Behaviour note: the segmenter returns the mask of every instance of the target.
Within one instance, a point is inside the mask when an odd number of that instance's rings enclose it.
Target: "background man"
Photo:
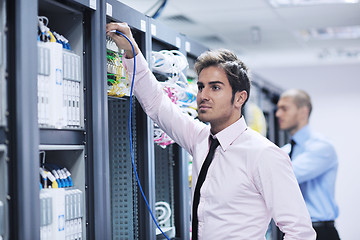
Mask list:
[[[311,99],[307,93],[301,90],[291,89],[284,92],[281,96],[277,104],[278,108],[276,114],[278,118],[280,128],[289,132],[291,136],[291,143],[284,146],[283,149],[288,152],[292,160],[293,168],[305,201],[311,217],[313,226],[317,233],[317,240],[336,240],[340,238],[334,225],[334,221],[338,215],[338,207],[335,201],[335,184],[338,165],[337,155],[333,146],[327,139],[312,130],[309,125],[309,119],[312,109]]]

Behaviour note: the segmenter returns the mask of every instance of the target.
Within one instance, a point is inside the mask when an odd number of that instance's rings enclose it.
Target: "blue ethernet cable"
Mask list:
[[[65,183],[64,182],[57,173],[56,168],[58,166],[53,165],[55,164],[45,163],[45,167],[48,171],[53,172],[53,174],[55,178],[59,188],[61,188],[65,187]]]
[[[51,171],[55,171],[59,177],[55,180],[58,182],[59,189],[60,188],[70,187],[70,183],[68,178],[61,178],[61,173],[57,172],[62,170],[61,169],[58,165],[49,163],[45,163],[46,168]]]
[[[139,179],[134,160],[133,151],[132,139],[131,122],[132,110],[131,112],[132,101],[132,97],[134,82],[136,66],[135,51],[134,47],[130,39],[124,34],[119,31],[116,30],[115,32],[120,35],[127,39],[127,40],[130,44],[131,45],[134,57],[134,66],[133,71],[132,82],[130,92],[130,98],[129,117],[129,133],[131,157],[133,168],[137,181],[140,190],[142,194],[144,200],[150,213],[153,220],[157,227],[160,231],[166,238],[166,239],[170,240],[168,236],[166,235],[158,224],[152,211],[150,207],[146,197],[144,193]]]

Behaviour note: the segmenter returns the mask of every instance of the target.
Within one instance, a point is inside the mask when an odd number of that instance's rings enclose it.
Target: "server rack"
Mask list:
[[[153,123],[143,112],[135,100],[132,119],[133,138],[135,162],[146,197],[154,214],[156,202],[165,201],[171,206],[172,214],[170,221],[162,226],[167,236],[183,239],[188,239],[189,226],[188,193],[187,163],[183,160],[181,148],[177,145],[169,146],[164,149],[156,145],[153,140]],[[129,159],[129,141],[126,128],[119,129],[115,124],[122,126],[128,124],[128,98],[115,99],[109,96],[109,128],[111,173],[112,177],[111,181],[112,191],[111,195],[112,211],[112,235],[114,239],[120,236],[132,239],[163,239],[162,235],[156,233],[156,227],[149,215],[133,175],[128,171],[132,168]],[[129,24],[139,45],[147,60],[151,59],[152,51],[157,51],[165,49],[176,49],[185,53],[185,41],[183,36],[162,24],[116,1],[107,0],[107,21],[123,21]],[[124,186],[126,179],[134,189],[121,188],[117,186]],[[128,203],[133,201],[133,205],[121,203],[121,197]],[[128,225],[124,227],[124,220],[129,220]],[[115,151],[119,151],[124,154],[120,157]],[[121,134],[122,139],[115,138]],[[122,161],[116,160],[122,157]]]
[[[112,239],[152,239],[155,235],[155,229],[151,218],[136,179],[132,164],[133,160],[139,177],[142,188],[151,209],[154,211],[154,193],[153,189],[154,183],[154,171],[152,139],[151,131],[152,127],[149,120],[134,97],[126,95],[122,97],[108,97],[109,150],[110,162],[110,173],[111,177],[110,181],[111,191],[110,199],[111,203]],[[151,58],[148,54],[149,44],[146,37],[148,20],[146,16],[115,0],[108,0],[106,6],[107,22],[127,22],[132,29],[133,35],[146,59]],[[130,143],[129,128],[129,118],[130,108],[132,113],[131,118],[132,142]],[[133,146],[133,159],[131,157],[130,144]],[[132,103],[130,106],[130,99]]]
[[[49,112],[42,113],[44,110],[40,104],[41,100],[38,100],[38,121],[40,129],[39,135],[40,139],[39,152],[44,154],[40,161],[40,166],[49,170],[48,165],[66,169],[70,172],[74,187],[66,188],[65,195],[58,198],[65,198],[67,194],[72,190],[80,191],[80,203],[75,207],[79,209],[79,213],[74,214],[68,213],[68,208],[73,208],[73,203],[65,202],[65,208],[64,233],[60,236],[71,237],[75,234],[79,237],[86,239],[87,233],[86,225],[88,212],[86,206],[87,200],[89,195],[86,191],[86,182],[88,163],[87,159],[88,151],[85,138],[88,128],[84,117],[87,113],[85,107],[86,86],[90,81],[84,73],[84,58],[91,56],[85,52],[87,42],[85,38],[88,25],[84,25],[86,12],[81,5],[75,2],[69,2],[67,5],[56,1],[38,1],[38,17],[47,17],[48,25],[53,34],[57,33],[66,37],[72,50],[65,49],[60,43],[55,43],[61,50],[58,56],[52,55],[54,49],[50,48],[50,77],[53,66],[53,61],[58,63],[56,70],[62,70],[62,81],[56,78],[56,92],[49,92],[49,95],[56,95],[55,101],[51,101],[51,97],[47,100],[50,104],[49,108]],[[42,82],[43,76],[41,71],[42,63],[48,59],[44,53],[46,49],[47,42],[43,45],[38,42],[38,67],[39,71],[38,78],[38,99],[41,99],[41,90],[45,91],[45,97],[47,89]],[[55,115],[56,124],[61,121],[61,125],[54,126],[47,122],[42,121],[42,115],[48,115],[51,119],[51,108],[56,108],[56,112],[61,112]],[[40,227],[43,228],[45,224],[41,220]],[[41,197],[44,190],[40,190]],[[40,207],[41,212],[45,210]],[[76,227],[76,230],[69,230]],[[50,46],[54,44],[50,42]],[[40,234],[40,238],[44,237]]]
[[[164,148],[153,142],[155,151],[155,197],[156,203],[165,204],[169,204],[171,211],[171,218],[165,223],[160,225],[162,229],[169,238],[173,238],[186,239],[186,233],[190,230],[185,228],[189,219],[185,219],[181,212],[176,212],[175,209],[184,209],[184,202],[181,201],[185,192],[185,190],[182,185],[182,178],[186,178],[186,175],[182,175],[179,179],[175,179],[175,176],[181,176],[184,163],[180,156],[181,149],[176,143],[168,145]],[[148,27],[149,35],[151,38],[151,51],[173,50],[177,50],[184,53],[184,43],[182,35],[154,19],[150,19]],[[156,239],[165,239],[158,230]],[[176,196],[175,191],[175,187],[178,191]],[[158,75],[160,82],[162,77]],[[153,70],[153,65],[149,67]]]
[[[72,215],[71,220],[68,213],[64,214],[66,225],[70,220],[72,225],[78,219],[80,232],[77,237],[86,238],[100,232],[99,236],[106,237],[106,227],[107,221],[102,217],[104,211],[97,212],[93,205],[104,202],[95,190],[103,191],[105,184],[103,178],[97,178],[93,165],[101,165],[103,158],[95,158],[94,153],[102,146],[94,145],[92,139],[96,139],[96,134],[91,128],[97,129],[104,121],[97,122],[90,116],[99,114],[92,104],[93,100],[88,90],[92,90],[92,85],[97,82],[96,73],[105,70],[98,67],[99,56],[91,40],[95,40],[96,31],[105,30],[94,27],[94,23],[98,23],[103,26],[100,22],[101,16],[102,2],[77,0],[63,2],[52,0],[41,0],[37,1],[8,1],[7,13],[8,25],[8,39],[7,50],[13,54],[8,56],[9,80],[8,95],[11,103],[9,107],[9,164],[11,170],[8,177],[9,181],[9,217],[5,220],[10,226],[10,239],[43,239],[40,230],[44,225],[40,212],[44,212],[38,195],[43,192],[39,188],[39,168],[43,163],[54,164],[65,167],[70,171],[74,186],[64,192],[79,191],[77,219]],[[51,61],[51,50],[41,48],[37,40],[38,36],[38,27],[37,16],[47,16],[50,29],[62,34],[67,37],[72,47],[71,52],[63,50],[60,54],[63,58],[56,76],[56,84],[60,86],[66,81],[77,87],[72,96],[78,98],[71,100],[73,110],[61,126],[55,126],[46,122],[41,122],[40,107],[40,90],[44,91],[52,89],[40,89],[41,85],[40,78],[50,74],[42,69],[42,64]],[[65,91],[59,105],[65,109],[66,104]],[[48,96],[57,92],[47,92]],[[98,219],[100,224],[94,224]]]
[[[278,122],[275,115],[277,108],[277,103],[281,94],[283,90],[280,88],[270,83],[256,74],[252,74],[252,88],[250,96],[254,101],[262,110],[264,114],[266,120],[267,132],[266,137],[280,147],[284,145],[287,141],[288,137],[285,132],[280,130],[278,126]]]

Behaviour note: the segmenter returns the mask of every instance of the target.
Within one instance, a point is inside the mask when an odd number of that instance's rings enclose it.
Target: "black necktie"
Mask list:
[[[291,159],[294,147],[296,143],[292,138],[290,143],[291,145],[291,152],[290,150],[289,155],[290,159]]]
[[[195,189],[193,202],[192,217],[192,240],[197,240],[198,238],[198,217],[197,213],[200,197],[200,190],[206,177],[207,172],[213,158],[215,150],[219,144],[219,142],[217,139],[213,139],[210,135],[210,138],[211,142],[209,151],[207,156],[201,168],[196,185]]]

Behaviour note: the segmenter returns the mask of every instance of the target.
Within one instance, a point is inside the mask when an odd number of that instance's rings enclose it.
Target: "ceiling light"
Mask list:
[[[300,6],[311,5],[330,4],[342,4],[353,3],[357,3],[360,1],[358,0],[269,0],[271,5],[275,7],[292,6]]]
[[[311,39],[318,40],[322,40],[343,39],[356,39],[360,38],[360,26],[348,26],[344,27],[335,27],[319,28],[315,28],[304,30],[299,31],[298,33],[303,39],[307,41]]]
[[[349,59],[349,60],[353,59],[357,60],[360,59],[360,49],[322,49],[317,55],[319,59],[329,60],[332,59],[338,59],[340,58],[345,59]]]

